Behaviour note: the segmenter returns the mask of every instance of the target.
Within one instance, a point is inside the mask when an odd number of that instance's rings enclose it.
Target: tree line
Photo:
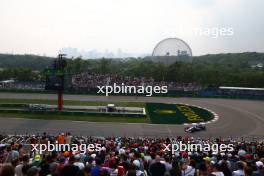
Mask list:
[[[88,71],[100,74],[116,74],[125,76],[146,77],[151,77],[158,81],[174,81],[182,83],[196,82],[206,86],[231,86],[254,87],[264,87],[264,71],[263,67],[252,68],[252,65],[260,64],[264,64],[264,53],[237,53],[233,54],[220,54],[199,56],[193,58],[193,62],[187,62],[177,61],[170,65],[158,62],[154,62],[148,59],[140,58],[114,59],[108,59],[104,58],[100,59],[89,59],[75,58],[67,59],[66,73],[73,74]],[[14,78],[17,80],[29,81],[44,80],[45,76],[42,71],[49,66],[51,66],[55,58],[27,55],[6,55],[0,54],[0,79],[2,80],[10,78]]]

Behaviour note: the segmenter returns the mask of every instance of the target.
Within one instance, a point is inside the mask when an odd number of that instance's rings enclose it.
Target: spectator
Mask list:
[[[133,161],[134,169],[132,169],[136,171],[136,176],[144,176],[144,172],[140,170],[140,164],[139,160],[135,160]]]
[[[262,161],[258,161],[254,164],[256,165],[253,165],[253,171],[252,176],[263,176],[264,174],[263,170],[264,170]]]
[[[217,163],[218,164],[213,164],[213,172],[211,174],[215,176],[225,176],[223,172],[221,170],[221,166]]]
[[[2,176],[15,176],[15,171],[12,165],[8,164],[6,164],[2,166],[0,174]]]
[[[194,176],[195,174],[195,168],[194,168],[187,163],[189,162],[185,159],[183,159],[180,164],[181,168],[181,175],[184,176]]]
[[[166,172],[169,172],[172,168],[172,164],[170,162],[170,157],[166,156],[165,155],[165,159],[164,157],[165,161],[164,163],[166,170]]]
[[[252,176],[252,171],[251,167],[245,166],[244,169],[245,176]]]
[[[237,170],[233,171],[232,175],[235,176],[244,176],[245,174],[244,170],[245,166],[243,162],[242,161],[238,161],[237,164]]]
[[[84,176],[91,176],[91,167],[89,166],[85,166],[84,170],[83,168]]]
[[[172,162],[172,169],[170,170],[168,175],[171,176],[181,176],[181,171],[179,167],[179,165],[176,159]]]
[[[47,152],[40,154],[33,153],[26,148],[32,143],[35,144],[42,143],[46,144],[47,142],[56,143],[56,135],[51,135],[44,133],[40,135],[17,135],[10,136],[4,135],[0,135],[0,140],[2,143],[0,149],[0,165],[4,167],[11,161],[13,169],[15,168],[16,175],[26,176],[30,171],[32,175],[47,176],[81,176],[85,175],[98,176],[129,176],[146,176],[150,175],[159,176],[176,176],[183,175],[187,176],[196,174],[201,176],[216,175],[223,175],[227,176],[234,175],[242,175],[263,176],[263,155],[264,143],[262,138],[254,138],[254,140],[239,138],[236,139],[232,138],[197,138],[185,136],[178,136],[170,138],[146,137],[106,137],[102,138],[87,136],[72,136],[71,144],[101,144],[101,149],[97,151],[89,151],[84,154],[69,151]],[[234,144],[234,150],[229,153],[204,152],[200,151],[196,152],[175,152],[175,156],[163,151],[165,142],[170,143],[180,142],[192,144],[193,143],[201,143],[206,142],[212,144]]]
[[[79,167],[80,171],[81,170],[85,167],[84,164],[85,163],[80,162],[81,157],[79,153],[78,155],[75,155],[75,160],[74,165]]]
[[[38,171],[37,167],[33,166],[34,167],[29,168],[27,172],[27,176],[39,176],[39,169]]]
[[[91,171],[91,175],[94,176],[99,176],[100,175],[101,167],[101,162],[99,158],[97,157],[95,160],[95,165],[96,166],[92,167]]]
[[[73,157],[72,155],[69,159],[69,163],[66,165],[64,167],[61,172],[61,176],[76,176],[80,170],[79,167],[74,165],[75,159],[74,155]]]
[[[150,172],[151,176],[163,176],[165,174],[166,170],[165,165],[160,162],[160,157],[158,154],[155,159],[155,161],[150,167]]]
[[[24,155],[22,158],[22,163],[17,165],[15,168],[15,172],[16,176],[23,176],[23,174],[22,170],[23,166],[25,166],[29,164],[29,156],[28,155]]]
[[[61,133],[57,138],[58,143],[60,144],[64,144],[65,142],[65,138],[64,133]]]
[[[228,166],[228,162],[226,160],[222,160],[219,164],[220,165],[220,169],[223,173],[225,176],[232,176],[232,174]]]

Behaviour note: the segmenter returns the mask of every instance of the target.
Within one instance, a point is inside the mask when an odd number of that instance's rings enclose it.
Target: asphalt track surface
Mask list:
[[[118,102],[122,101],[129,102],[149,102],[172,103],[184,103],[204,107],[213,111],[219,115],[219,118],[216,122],[208,124],[206,132],[199,132],[191,135],[193,136],[208,137],[222,137],[257,136],[264,136],[264,101],[242,100],[223,99],[199,98],[175,98],[153,97],[138,97],[116,96],[107,97],[103,96],[73,95],[64,95],[64,100],[93,101],[101,101]],[[13,134],[21,134],[30,133],[32,134],[41,133],[45,131],[52,134],[69,131],[73,134],[78,135],[105,136],[144,136],[159,137],[185,135],[184,128],[186,126],[180,125],[168,125],[146,124],[113,123],[73,121],[55,120],[43,120],[23,119],[0,117],[0,133]],[[4,93],[0,93],[0,99],[55,99],[58,97],[54,94],[26,94]]]

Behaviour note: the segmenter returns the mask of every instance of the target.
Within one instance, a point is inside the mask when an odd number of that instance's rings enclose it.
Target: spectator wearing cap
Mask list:
[[[252,176],[263,176],[264,175],[264,171],[263,164],[261,161],[259,161],[255,162],[255,165],[253,165],[252,169],[253,168]]]
[[[248,165],[252,165],[254,163],[253,156],[252,158],[251,154],[246,154],[245,156],[245,160],[247,164]]]
[[[140,161],[138,160],[134,160],[133,162],[133,166],[135,167],[133,167],[136,172],[136,176],[144,176],[144,172],[140,170]]]
[[[150,172],[151,176],[163,176],[165,174],[166,170],[165,165],[160,162],[160,157],[158,154],[155,158],[155,163],[153,163],[150,167]]]
[[[187,159],[188,159],[188,153],[187,152],[183,152],[182,154],[182,158]]]
[[[39,165],[41,162],[41,156],[38,154],[36,154],[34,158],[34,160],[33,160],[31,165],[34,166],[39,166]]]
[[[74,156],[75,158],[75,160],[74,165],[79,167],[80,171],[81,170],[85,167],[84,162],[83,164],[80,160],[81,158],[80,154],[78,154]]]
[[[241,149],[238,151],[238,155],[239,159],[244,165],[245,167],[247,165],[246,160],[246,156],[247,154],[245,150]],[[248,155],[247,157],[249,157]]]
[[[263,169],[264,167],[264,165],[262,161],[258,161],[255,163],[258,169]]]

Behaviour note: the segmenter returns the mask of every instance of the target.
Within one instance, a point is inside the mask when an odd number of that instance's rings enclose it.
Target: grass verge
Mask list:
[[[5,118],[22,118],[33,119],[54,120],[65,120],[80,121],[101,122],[105,122],[126,123],[149,123],[150,121],[148,117],[144,118],[119,116],[115,117],[111,116],[97,116],[71,115],[49,114],[41,114],[33,113],[35,114],[27,113],[16,113],[4,112],[0,112],[0,117]],[[145,103],[139,102],[107,102],[85,101],[78,101],[64,100],[64,105],[95,106],[103,106],[109,104],[115,104],[116,106],[135,107],[145,107]],[[0,104],[16,103],[35,104],[49,104],[54,105],[58,102],[55,100],[29,99],[25,100],[21,99],[0,99]]]
[[[56,115],[38,114],[20,113],[5,113],[1,112],[0,115],[3,118],[22,118],[33,119],[52,120],[62,120],[81,121],[100,122],[107,122],[126,123],[150,123],[149,118],[141,118],[129,117],[125,117],[119,116],[121,117],[102,116],[80,116],[62,115]]]

